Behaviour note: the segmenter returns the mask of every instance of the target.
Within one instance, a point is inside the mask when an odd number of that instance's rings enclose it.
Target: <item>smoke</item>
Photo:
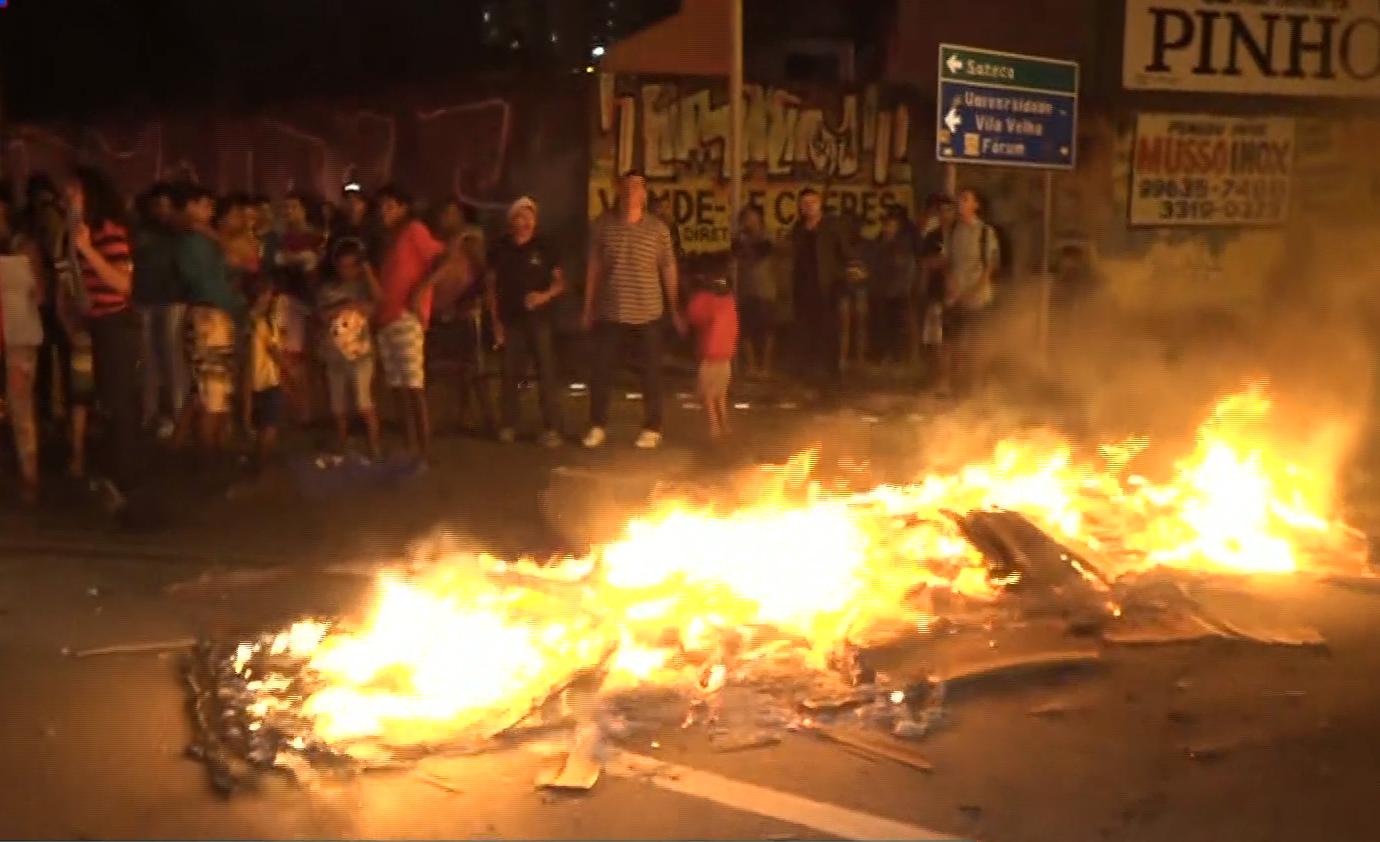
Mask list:
[[[1012,381],[1043,384],[1038,398],[1057,409],[1064,427],[1082,438],[1108,442],[1145,434],[1157,445],[1148,453],[1152,466],[1165,469],[1193,447],[1193,435],[1219,399],[1251,385],[1264,384],[1273,403],[1268,448],[1321,474],[1335,479],[1369,421],[1374,386],[1377,306],[1380,301],[1380,241],[1371,230],[1343,230],[1304,223],[1287,229],[1240,233],[1213,248],[1200,236],[1162,235],[1143,257],[1107,259],[1089,255],[1066,255],[1055,290],[1082,289],[1083,294],[1055,295],[1050,320],[1050,364],[1044,372],[1037,364],[1038,283],[1014,291],[992,327],[991,359],[1007,374],[1005,394],[1029,401],[1029,389],[1011,388]]]

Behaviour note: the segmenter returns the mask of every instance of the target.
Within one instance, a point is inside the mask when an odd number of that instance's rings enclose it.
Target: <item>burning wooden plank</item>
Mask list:
[[[1103,630],[1102,637],[1106,642],[1127,645],[1167,644],[1216,637],[1269,645],[1318,646],[1325,644],[1322,634],[1312,627],[1286,616],[1263,597],[1242,588],[1207,583],[1199,577],[1176,571],[1159,571],[1128,580],[1120,586],[1125,612]]]
[[[1057,612],[1070,615],[1077,623],[1099,625],[1115,612],[1108,594],[1110,585],[1097,570],[1022,515],[1012,511],[973,511],[958,520],[964,535],[989,561],[993,575],[1019,577],[1014,589],[1019,592],[1028,609],[1035,613]]]
[[[601,732],[597,723],[588,723],[576,729],[572,748],[561,766],[557,769],[544,770],[537,775],[537,787],[542,788],[588,791],[595,785],[602,771],[602,745]]]
[[[826,726],[819,726],[812,731],[824,739],[874,759],[879,758],[889,760],[923,772],[933,772],[933,766],[929,761],[913,749],[886,736],[873,734],[860,730]]]

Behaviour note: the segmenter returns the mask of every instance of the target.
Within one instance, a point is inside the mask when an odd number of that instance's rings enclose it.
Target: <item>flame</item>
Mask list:
[[[1296,572],[1345,528],[1328,518],[1318,484],[1306,472],[1277,458],[1266,444],[1264,422],[1271,406],[1260,388],[1222,400],[1199,432],[1196,448],[1164,485],[1125,472],[1149,442],[1138,438],[1102,448],[1103,466],[1079,466],[1068,443],[1052,437],[1002,443],[988,463],[862,494],[826,494],[815,489],[795,500],[777,487],[752,505],[728,513],[673,503],[628,525],[625,536],[584,559],[568,559],[563,568],[590,576],[579,585],[552,573],[546,580],[579,589],[532,611],[530,590],[472,575],[445,575],[427,582],[384,578],[374,615],[360,632],[326,632],[319,625],[292,629],[280,646],[306,653],[323,686],[305,701],[319,735],[330,741],[377,735],[428,723],[447,725],[475,720],[478,712],[537,698],[575,663],[589,663],[592,650],[611,641],[619,645],[608,669],[615,684],[660,680],[674,670],[677,653],[712,650],[734,633],[747,637],[764,625],[807,640],[816,654],[823,654],[867,620],[898,615],[922,628],[934,618],[899,608],[920,584],[938,587],[973,599],[990,600],[1008,583],[991,579],[978,552],[963,539],[946,513],[1002,508],[1021,512],[1061,539],[1088,549],[1113,576],[1159,566],[1244,573]],[[782,486],[800,488],[808,471],[808,456],[781,470]]]
[[[1221,401],[1199,433],[1195,454],[1179,463],[1175,482],[1163,487],[1142,484],[1131,504],[1132,509],[1162,513],[1148,521],[1145,529],[1126,535],[1125,545],[1144,551],[1148,564],[1236,572],[1288,573],[1301,568],[1299,545],[1309,537],[1323,537],[1333,526],[1319,512],[1322,502],[1307,499],[1311,490],[1316,497],[1317,484],[1307,472],[1276,457],[1268,447],[1265,423],[1272,404],[1259,387]]]

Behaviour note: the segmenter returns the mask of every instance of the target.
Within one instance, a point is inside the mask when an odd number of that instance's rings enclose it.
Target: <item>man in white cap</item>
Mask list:
[[[566,288],[559,254],[550,242],[537,235],[537,204],[525,195],[512,204],[508,211],[509,230],[489,251],[486,278],[486,297],[495,328],[495,340],[501,348],[501,441],[511,442],[515,439],[519,413],[519,385],[530,363],[536,372],[543,427],[541,442],[550,448],[561,445],[560,395],[556,377],[551,304]]]

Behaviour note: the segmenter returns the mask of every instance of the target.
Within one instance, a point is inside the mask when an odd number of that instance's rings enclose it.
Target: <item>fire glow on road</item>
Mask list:
[[[998,508],[1021,512],[1068,546],[1085,548],[1106,580],[1160,566],[1219,572],[1286,574],[1306,568],[1355,536],[1330,518],[1326,484],[1271,452],[1261,432],[1271,404],[1258,388],[1222,401],[1200,431],[1196,450],[1164,486],[1123,473],[1145,441],[1104,448],[1107,464],[1095,470],[1074,463],[1070,446],[1058,441],[1003,443],[989,462],[902,486],[884,486],[864,494],[786,494],[810,473],[805,458],[780,472],[781,485],[753,505],[726,513],[669,503],[660,512],[629,524],[623,539],[552,568],[471,556],[411,581],[385,579],[372,620],[354,632],[305,623],[282,635],[276,647],[307,659],[316,685],[303,706],[320,738],[332,744],[379,737],[391,744],[433,744],[536,703],[580,665],[603,663],[607,668],[606,687],[672,683],[685,669],[673,656],[684,651],[712,652],[729,644],[751,646],[762,627],[803,639],[820,662],[854,630],[888,618],[924,628],[936,618],[902,606],[921,584],[978,600],[993,598],[1007,582],[993,579],[980,553],[961,536],[946,513]],[[499,585],[498,578],[517,573],[528,586]]]

